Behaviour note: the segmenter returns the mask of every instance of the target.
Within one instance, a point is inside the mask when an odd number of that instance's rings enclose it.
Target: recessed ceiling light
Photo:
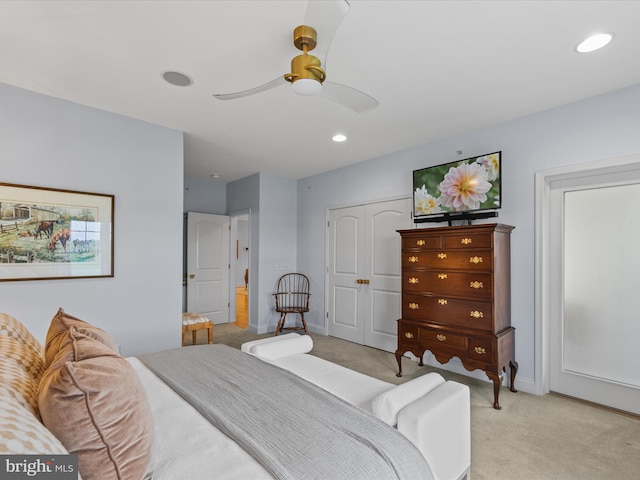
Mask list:
[[[343,134],[337,134],[333,136],[332,139],[335,142],[343,142],[347,140],[347,137]]]
[[[215,179],[216,179],[220,178],[220,174],[215,173],[210,175],[210,178]]]
[[[170,84],[176,86],[184,87],[189,86],[193,84],[193,80],[188,76],[182,73],[175,71],[166,71],[162,73],[162,78]]]
[[[586,39],[576,46],[576,50],[580,53],[586,53],[594,51],[599,49],[605,46],[611,42],[613,38],[613,34],[609,33],[600,33],[591,36]]]

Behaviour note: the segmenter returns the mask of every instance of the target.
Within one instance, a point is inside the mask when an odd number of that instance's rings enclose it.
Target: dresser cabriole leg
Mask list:
[[[518,392],[515,388],[515,379],[518,369],[518,364],[515,360],[511,360],[513,361],[510,361],[510,391],[513,392]]]
[[[493,408],[497,410],[501,410],[501,406],[499,404],[499,396],[501,384],[501,376],[497,374],[489,372],[485,372],[489,378],[493,382],[494,388],[494,399]]]
[[[402,352],[398,350],[398,351],[395,352],[395,356],[399,367],[398,372],[396,375],[398,377],[402,377],[402,364],[401,362],[402,356],[404,352]]]

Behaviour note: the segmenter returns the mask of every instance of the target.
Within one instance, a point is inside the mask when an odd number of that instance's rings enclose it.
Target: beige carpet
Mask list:
[[[468,384],[471,390],[472,461],[470,480],[640,480],[640,419],[601,409],[555,395],[537,396],[521,392],[513,393],[504,387],[500,394],[501,411],[492,409],[493,395],[493,384],[437,369],[445,378]],[[314,342],[313,354],[396,385],[434,369],[430,367],[418,367],[416,362],[403,358],[403,378],[396,377],[397,365],[394,354],[329,337],[312,334]],[[242,343],[259,337],[232,324],[222,324],[214,327],[214,343],[223,343],[239,349]]]

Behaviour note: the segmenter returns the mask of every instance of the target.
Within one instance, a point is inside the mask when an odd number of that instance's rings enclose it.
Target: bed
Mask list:
[[[106,332],[59,309],[51,322],[44,348],[16,318],[0,313],[0,402],[0,454],[77,454],[80,474],[84,480],[126,479],[189,480],[304,479],[458,479],[468,474],[468,412],[460,411],[462,418],[461,451],[447,452],[457,466],[452,470],[436,466],[421,452],[419,439],[411,439],[390,422],[380,420],[372,412],[322,384],[278,363],[300,364],[293,356],[306,354],[296,351],[269,358],[268,348],[282,352],[284,348],[262,345],[264,356],[250,354],[222,345],[200,345],[126,358],[120,356],[113,341]],[[418,412],[413,430],[415,437],[436,423]],[[385,388],[371,379],[381,392],[394,392],[393,387]],[[451,410],[441,392],[440,404]]]

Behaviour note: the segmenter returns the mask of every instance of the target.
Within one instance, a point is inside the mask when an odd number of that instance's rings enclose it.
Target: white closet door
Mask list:
[[[329,211],[328,304],[329,335],[392,352],[397,348],[397,320],[401,314],[401,300],[400,237],[396,230],[411,227],[411,199],[401,199],[333,210]]]
[[[364,299],[360,293],[363,288],[363,284],[358,282],[363,278],[364,248],[364,210],[362,206],[330,210],[329,219],[328,312],[328,331],[330,335],[360,344],[364,343]]]
[[[366,259],[363,266],[363,276],[371,282],[364,285],[363,292],[365,299],[365,317],[364,344],[387,351],[394,352],[397,348],[397,321],[401,316],[401,238],[396,230],[410,228],[411,222],[411,199],[402,199],[388,202],[370,204],[365,206],[365,251]]]

